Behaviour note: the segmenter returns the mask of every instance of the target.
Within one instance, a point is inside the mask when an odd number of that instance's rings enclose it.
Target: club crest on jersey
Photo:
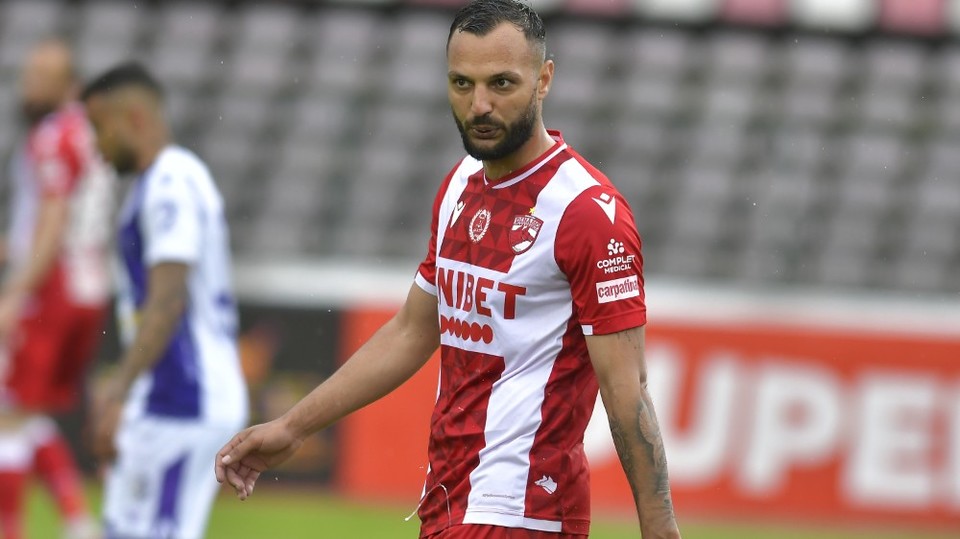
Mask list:
[[[508,239],[512,249],[515,254],[520,254],[525,252],[532,246],[536,239],[543,224],[542,220],[532,215],[525,214],[515,216],[513,224],[508,234]]]
[[[490,225],[491,217],[491,212],[485,208],[481,208],[473,217],[470,222],[468,233],[471,241],[474,243],[479,243],[485,235]]]

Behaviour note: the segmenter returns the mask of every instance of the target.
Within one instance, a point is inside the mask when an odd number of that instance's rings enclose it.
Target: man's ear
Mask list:
[[[547,59],[541,66],[539,75],[537,92],[538,98],[542,100],[548,95],[552,82],[555,66],[553,60]]]

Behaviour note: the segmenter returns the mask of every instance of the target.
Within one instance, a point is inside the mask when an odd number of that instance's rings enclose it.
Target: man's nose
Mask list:
[[[473,93],[471,105],[471,113],[476,117],[480,117],[488,114],[492,112],[493,108],[491,96],[487,90],[481,86],[477,86]]]

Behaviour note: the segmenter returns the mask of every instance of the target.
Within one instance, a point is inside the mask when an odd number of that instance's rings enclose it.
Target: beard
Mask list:
[[[496,161],[507,157],[519,150],[532,136],[538,117],[536,94],[534,94],[527,108],[516,121],[508,125],[495,120],[488,115],[481,116],[470,122],[461,122],[454,113],[454,118],[461,136],[464,148],[471,157],[483,161]],[[479,126],[496,128],[504,132],[503,138],[493,146],[488,148],[480,147],[473,142],[469,135],[469,129]]]
[[[56,110],[56,105],[51,103],[33,102],[23,101],[20,106],[20,115],[22,120],[27,126],[31,127],[37,124],[50,114]]]
[[[133,151],[127,148],[122,148],[117,150],[110,160],[110,161],[118,175],[125,175],[133,173],[137,171],[136,155]]]

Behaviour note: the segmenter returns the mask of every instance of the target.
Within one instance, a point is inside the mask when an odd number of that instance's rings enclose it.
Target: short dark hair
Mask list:
[[[86,101],[96,95],[106,94],[123,88],[134,87],[146,90],[154,95],[157,99],[162,100],[164,95],[163,88],[153,75],[141,64],[137,62],[125,62],[110,69],[95,78],[84,87],[81,96],[82,100]]]
[[[458,11],[451,25],[447,42],[448,46],[455,32],[467,32],[481,37],[486,35],[499,25],[505,22],[512,24],[524,33],[525,37],[544,54],[546,37],[545,26],[540,16],[528,5],[516,0],[475,0]]]

